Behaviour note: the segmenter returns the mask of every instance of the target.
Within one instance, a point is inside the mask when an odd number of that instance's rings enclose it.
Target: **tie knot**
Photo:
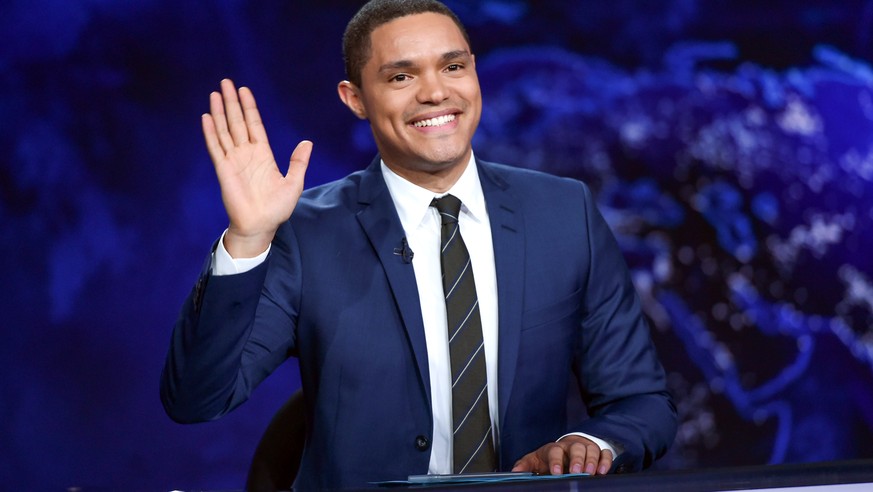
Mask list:
[[[434,198],[431,204],[434,207],[439,211],[443,225],[458,222],[458,217],[460,212],[461,202],[457,197],[448,194],[440,198]]]

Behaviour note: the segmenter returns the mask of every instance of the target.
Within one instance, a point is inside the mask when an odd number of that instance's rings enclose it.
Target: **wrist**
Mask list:
[[[250,234],[242,234],[234,230],[233,226],[230,226],[223,238],[223,245],[229,255],[234,259],[247,258],[253,258],[263,253],[270,245],[275,234],[275,231]]]

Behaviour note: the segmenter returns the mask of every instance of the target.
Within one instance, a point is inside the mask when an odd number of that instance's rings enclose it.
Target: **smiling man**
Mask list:
[[[472,156],[471,141],[481,115],[481,95],[475,68],[475,61],[466,38],[452,19],[442,14],[428,12],[405,17],[379,26],[370,34],[370,55],[354,82],[342,81],[338,87],[340,98],[359,117],[369,121],[382,159],[388,168],[404,179],[432,191],[445,192],[457,181]]]
[[[427,473],[463,473],[502,470],[602,474],[643,469],[664,453],[675,435],[676,415],[625,264],[584,183],[477,160],[470,145],[483,108],[474,57],[462,23],[441,3],[429,0],[378,0],[367,3],[348,24],[343,43],[348,80],[338,84],[339,97],[357,117],[368,120],[380,154],[369,167],[336,182],[303,191],[303,178],[313,144],[301,141],[284,176],[277,166],[251,92],[226,80],[210,98],[210,113],[203,116],[203,134],[218,177],[230,224],[218,242],[176,325],[161,382],[162,401],[170,417],[180,422],[209,421],[245,402],[253,388],[289,356],[298,356],[308,419],[306,447],[296,485],[304,489],[362,487],[371,482]],[[571,380],[582,395],[588,417],[566,415]]]

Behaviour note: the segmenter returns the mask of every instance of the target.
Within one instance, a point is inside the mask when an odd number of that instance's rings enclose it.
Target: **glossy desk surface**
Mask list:
[[[564,491],[620,491],[625,492],[644,491],[693,492],[774,489],[789,491],[796,487],[797,492],[827,491],[840,492],[873,491],[873,459],[837,462],[716,468],[711,469],[672,471],[650,471],[640,473],[537,482],[521,482],[498,484],[473,484],[449,486],[404,487],[400,489],[459,490],[509,490]],[[381,490],[396,490],[388,487]],[[844,484],[866,484],[850,486]]]

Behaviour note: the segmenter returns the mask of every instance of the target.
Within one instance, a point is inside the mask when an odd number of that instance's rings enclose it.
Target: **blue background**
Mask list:
[[[494,0],[449,3],[471,30],[486,107],[474,147],[480,157],[588,180],[629,261],[679,406],[681,425],[673,450],[656,466],[667,469],[831,460],[873,456],[873,256],[869,251],[873,227],[873,0],[807,0],[676,0],[552,1]],[[173,321],[214,240],[227,224],[217,185],[200,133],[200,117],[220,79],[227,76],[254,89],[278,160],[284,163],[298,140],[309,138],[316,144],[306,183],[311,187],[365,167],[375,152],[367,126],[350,115],[336,97],[335,85],[342,77],[340,33],[360,2],[186,1],[12,0],[0,8],[0,253],[2,326],[0,396],[0,485],[11,490],[76,486],[156,489],[241,487],[254,445],[273,413],[300,382],[292,360],[263,384],[249,402],[221,421],[191,426],[174,425],[163,413],[158,398],[158,379]]]

